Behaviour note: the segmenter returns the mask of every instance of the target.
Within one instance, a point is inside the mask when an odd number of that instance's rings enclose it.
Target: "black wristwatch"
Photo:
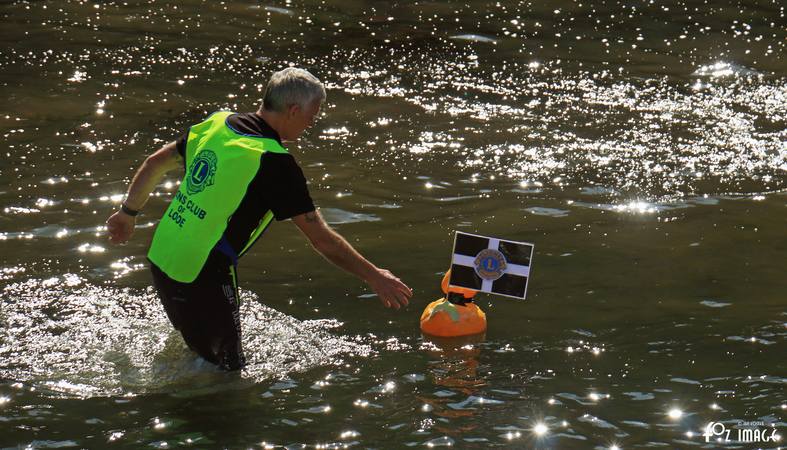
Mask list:
[[[134,210],[130,208],[124,203],[122,203],[120,209],[122,212],[130,216],[134,217],[138,215],[139,214],[139,210]]]

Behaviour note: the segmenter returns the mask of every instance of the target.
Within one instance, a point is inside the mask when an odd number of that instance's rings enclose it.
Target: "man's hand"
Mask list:
[[[407,306],[412,295],[412,290],[398,278],[388,270],[382,269],[378,269],[375,277],[367,281],[372,290],[378,295],[383,305],[390,308],[398,309],[403,306]]]
[[[133,234],[136,222],[136,218],[117,210],[106,222],[110,241],[116,244],[127,242]]]

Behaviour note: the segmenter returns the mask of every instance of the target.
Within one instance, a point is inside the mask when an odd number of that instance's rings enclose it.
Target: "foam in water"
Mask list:
[[[241,292],[243,343],[248,365],[240,374],[226,374],[190,352],[169,322],[152,289],[142,291],[96,286],[75,275],[69,274],[44,280],[32,279],[7,285],[2,291],[0,315],[0,377],[30,383],[54,394],[81,397],[109,395],[128,395],[149,392],[197,392],[238,386],[309,369],[320,365],[337,364],[346,356],[369,356],[371,347],[334,335],[329,331],[341,325],[335,320],[300,321],[261,304],[257,296],[248,292]]]

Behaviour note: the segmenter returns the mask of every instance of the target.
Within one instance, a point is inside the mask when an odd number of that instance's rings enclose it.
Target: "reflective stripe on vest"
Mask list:
[[[243,135],[231,129],[225,121],[233,112],[216,112],[203,122],[191,127],[186,146],[186,174],[157,228],[148,255],[149,259],[173,280],[188,283],[194,281],[204,265],[211,251],[222,238],[229,220],[246,194],[248,186],[258,172],[262,154],[266,152],[287,153],[286,149],[273,139]],[[270,223],[273,215],[268,211],[239,254],[244,253]]]

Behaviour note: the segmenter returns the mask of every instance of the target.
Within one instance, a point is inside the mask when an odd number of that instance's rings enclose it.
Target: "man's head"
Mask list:
[[[325,88],[320,81],[306,70],[295,68],[287,68],[273,74],[266,88],[263,103],[258,112],[279,134],[282,140],[295,141],[307,128],[313,124],[315,118],[319,113],[321,104],[326,98]]]

